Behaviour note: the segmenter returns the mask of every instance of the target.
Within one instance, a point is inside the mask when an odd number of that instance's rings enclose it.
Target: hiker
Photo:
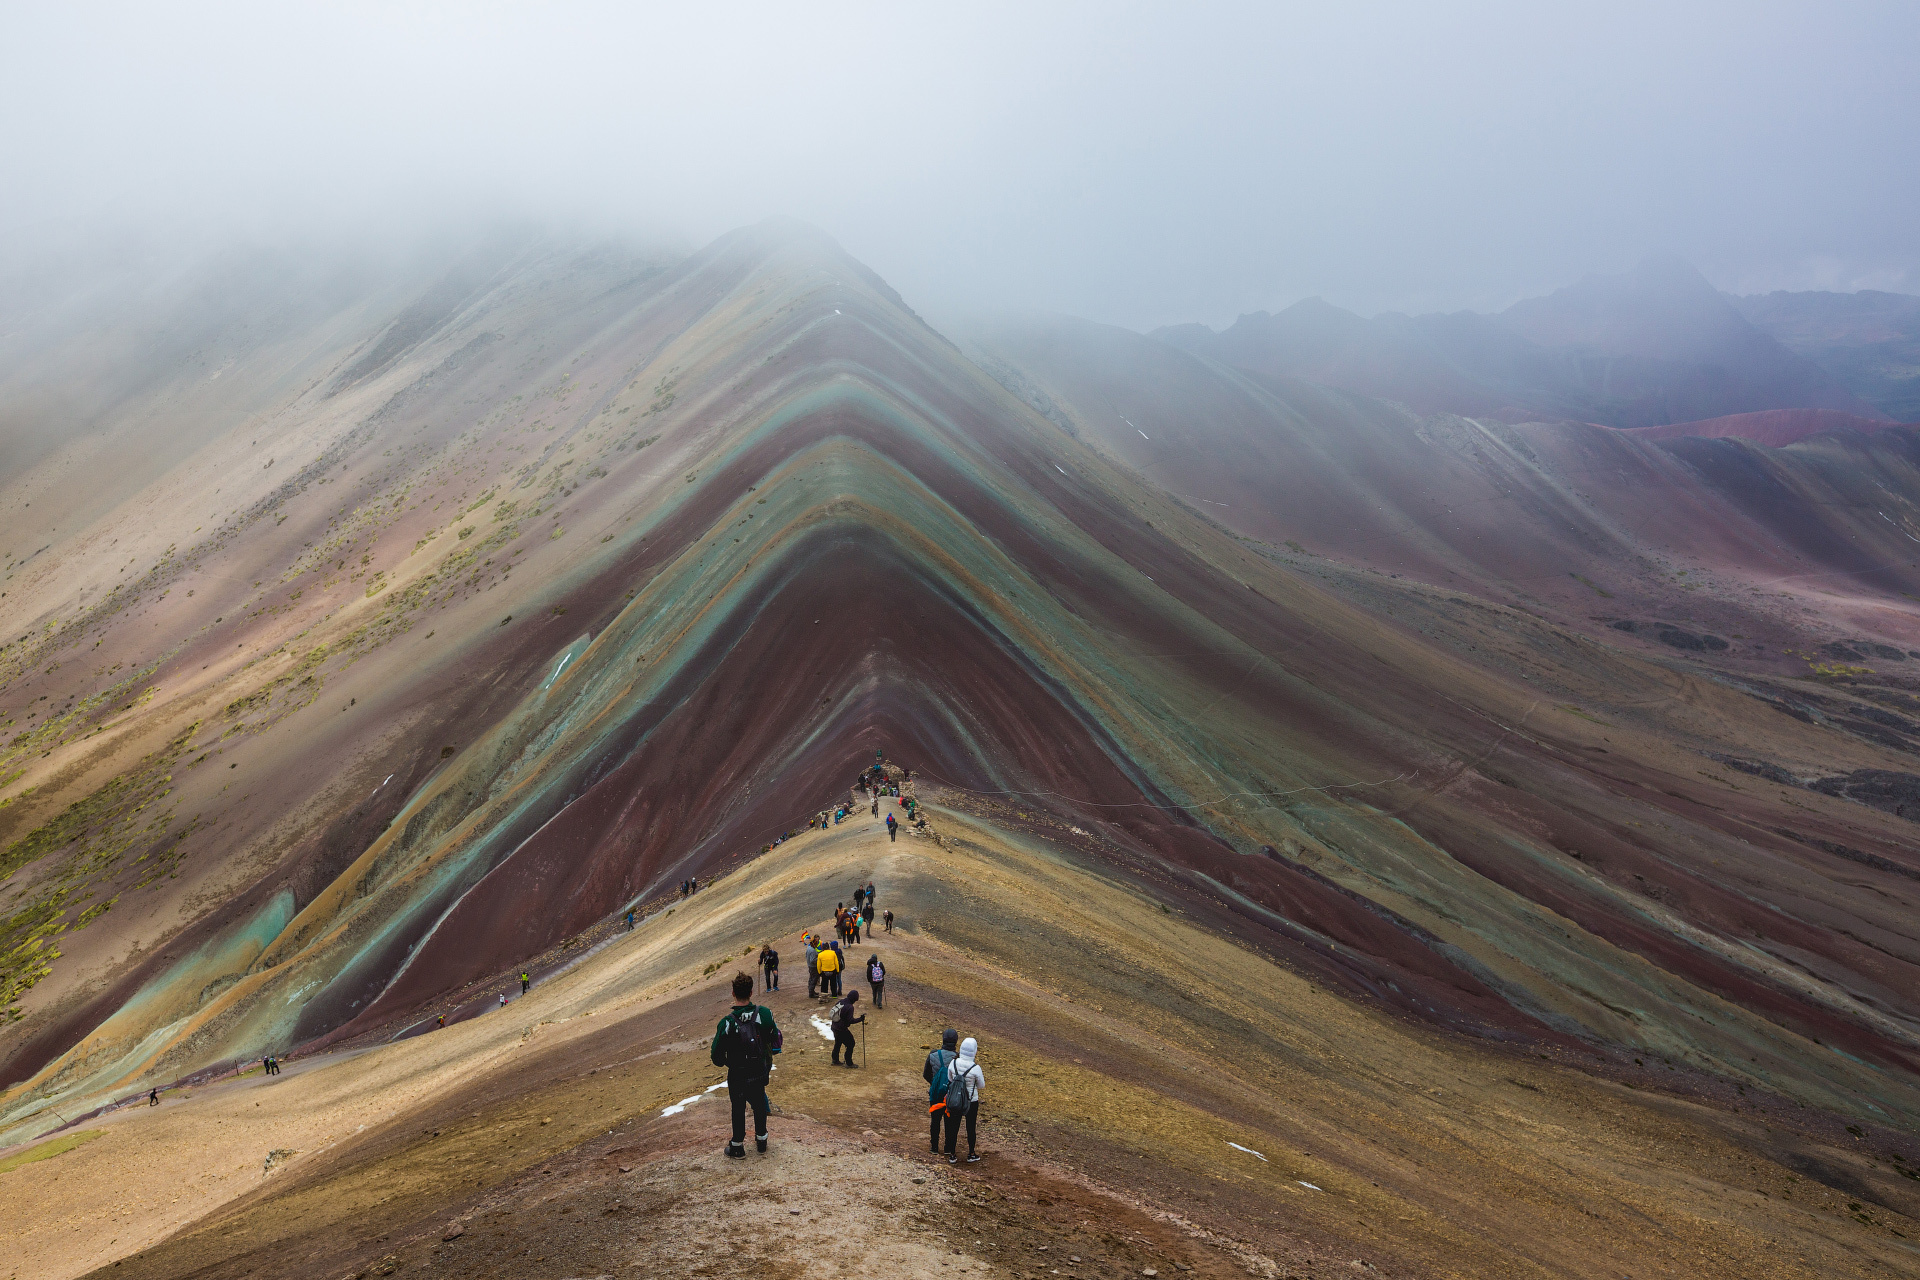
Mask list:
[[[271,1055],[263,1055],[262,1062],[263,1075],[268,1076],[273,1075]]]
[[[834,944],[830,943],[818,951],[817,963],[823,995],[836,996],[841,995],[840,980],[840,956]]]
[[[778,954],[772,947],[770,941],[763,945],[759,958],[760,967],[762,972],[764,990],[770,992],[778,990],[779,962]]]
[[[871,955],[866,968],[868,981],[870,985],[873,1007],[878,1010],[883,1008],[883,994],[885,978],[885,968],[876,955]]]
[[[897,822],[893,813],[889,812],[886,818],[886,828],[891,842],[897,840]]]
[[[626,913],[626,926],[628,931],[632,931],[635,927],[635,913],[632,909]]]
[[[854,1052],[856,1041],[850,1026],[856,1023],[865,1023],[865,1014],[854,1018],[853,1013],[859,999],[858,989],[848,993],[836,1006],[831,1019],[831,1025],[835,1041],[832,1053],[832,1065],[841,1066],[840,1055],[843,1046],[846,1051],[845,1068],[857,1068]]]
[[[754,986],[752,977],[741,971],[732,979],[733,1008],[719,1021],[709,1054],[712,1065],[727,1069],[727,1084],[731,1102],[732,1136],[725,1155],[744,1159],[745,1111],[751,1106],[755,1122],[756,1150],[763,1154],[767,1151],[767,1119],[769,1108],[766,1090],[770,1077],[773,1056],[782,1050],[782,1036],[769,1009],[751,1003]]]
[[[966,1162],[973,1163],[980,1159],[976,1149],[976,1123],[979,1099],[984,1087],[984,1076],[977,1062],[977,1041],[970,1037],[961,1042],[958,1058],[950,1064],[947,1071],[948,1089],[945,1101],[945,1152],[951,1165],[959,1162],[956,1152],[957,1136],[964,1119],[969,1152]]]
[[[530,974],[524,970],[520,975],[521,990],[523,995],[527,994],[530,988]]]
[[[499,996],[499,1008],[505,1008],[508,1002],[508,998],[506,993],[502,992]]]
[[[876,796],[872,803],[872,810],[873,816],[878,817],[879,813],[878,800]]]
[[[923,1078],[929,1082],[930,1150],[932,1154],[939,1154],[946,1083],[947,1068],[957,1057],[958,1031],[949,1027],[942,1033],[942,1048],[930,1052],[923,1066]]]
[[[871,941],[871,929],[875,914],[875,908],[870,898],[868,903],[863,912],[863,922],[865,926],[867,940]]]
[[[894,913],[888,908],[883,914],[884,931],[889,934],[894,933]]]
[[[820,977],[818,962],[819,949],[812,934],[803,935],[808,972],[808,1000],[816,1000]]]
[[[150,1089],[149,1100],[149,1106],[158,1106],[160,1103],[158,1087]]]
[[[689,889],[690,895],[698,892],[700,886],[699,881],[697,876],[689,878]]]
[[[444,1028],[446,1024],[446,1017],[444,1013],[438,1015],[437,1020],[437,1028]]]

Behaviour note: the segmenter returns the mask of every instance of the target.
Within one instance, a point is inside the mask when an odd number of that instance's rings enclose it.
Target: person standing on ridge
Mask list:
[[[156,1086],[150,1090],[148,1101],[150,1106],[160,1106],[159,1091]]]
[[[502,992],[499,996],[499,1008],[505,1008],[508,1003],[508,998],[506,993]]]
[[[865,1015],[852,1016],[860,996],[856,988],[839,1001],[832,1014],[831,1023],[835,1043],[832,1053],[832,1065],[841,1066],[840,1055],[843,1046],[846,1051],[845,1067],[854,1068],[858,1066],[855,1060],[855,1039],[850,1026],[867,1021]]]
[[[772,1057],[782,1050],[782,1036],[769,1009],[752,1003],[754,980],[742,971],[732,979],[733,1008],[719,1021],[710,1051],[712,1065],[726,1068],[732,1116],[732,1136],[725,1153],[730,1158],[745,1158],[745,1113],[750,1106],[754,1116],[757,1152],[767,1152],[767,1117],[770,1110],[766,1090],[772,1068]]]
[[[840,977],[841,957],[835,943],[830,942],[820,949],[817,961],[821,982],[822,994],[838,997],[841,993]]]
[[[762,971],[764,990],[768,992],[778,991],[778,976],[779,958],[770,941],[764,944],[759,959],[760,967]]]
[[[522,971],[520,978],[521,989],[523,995],[527,994],[530,988],[530,974],[526,971]]]
[[[889,812],[886,818],[886,828],[889,836],[890,842],[897,840],[897,828],[898,824],[893,813]]]
[[[819,949],[813,936],[809,933],[804,935],[808,977],[808,1000],[816,1000],[820,978],[818,964]]]
[[[626,913],[626,926],[628,931],[632,931],[635,927],[635,913],[632,909]]]
[[[883,1008],[883,996],[885,977],[885,968],[876,955],[871,955],[866,967],[867,976],[870,986],[873,1006],[877,1011]]]
[[[958,1133],[964,1119],[969,1151],[967,1162],[972,1163],[980,1159],[976,1147],[976,1123],[979,1099],[984,1089],[984,1076],[977,1062],[977,1042],[970,1037],[960,1043],[958,1058],[947,1067],[948,1087],[945,1110],[945,1152],[950,1164],[958,1163],[956,1148]]]
[[[949,1027],[942,1033],[942,1048],[930,1052],[923,1066],[923,1078],[929,1083],[930,1153],[939,1155],[944,1106],[942,1101],[946,1087],[946,1074],[951,1063],[957,1059],[958,1031]]]

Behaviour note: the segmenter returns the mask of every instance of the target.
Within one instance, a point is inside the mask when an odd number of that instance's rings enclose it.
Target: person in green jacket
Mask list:
[[[782,1037],[769,1008],[753,1004],[754,979],[746,973],[737,973],[732,983],[734,1006],[718,1023],[710,1051],[712,1064],[726,1069],[728,1090],[731,1102],[732,1137],[726,1151],[727,1157],[744,1158],[745,1112],[750,1107],[755,1118],[757,1152],[767,1152],[767,1121],[769,1106],[766,1089],[771,1073],[773,1056],[782,1050]]]

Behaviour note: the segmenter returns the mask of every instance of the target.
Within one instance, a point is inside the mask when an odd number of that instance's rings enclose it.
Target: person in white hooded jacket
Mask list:
[[[978,1051],[977,1041],[969,1036],[961,1042],[958,1059],[949,1067],[949,1079],[957,1081],[957,1088],[965,1094],[966,1104],[963,1110],[954,1107],[955,1093],[950,1090],[945,1121],[945,1152],[950,1164],[959,1162],[956,1152],[958,1133],[964,1118],[969,1152],[967,1160],[970,1164],[980,1159],[977,1149],[976,1128],[979,1101],[984,1089],[984,1075],[977,1061]]]

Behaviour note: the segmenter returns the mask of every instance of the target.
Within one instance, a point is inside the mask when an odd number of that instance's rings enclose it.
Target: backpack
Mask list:
[[[884,982],[885,973],[882,965],[877,961],[869,966],[868,977],[871,984],[878,985]]]
[[[950,1116],[965,1116],[972,1101],[967,1081],[967,1072],[956,1072],[950,1069],[947,1071],[948,1085],[944,1100],[947,1111]],[[958,1059],[957,1054],[953,1064],[957,1065]]]
[[[765,1029],[761,1024],[758,1006],[733,1013],[730,1032],[728,1054],[730,1067],[742,1067],[758,1065],[764,1061],[767,1055]]]
[[[770,1028],[761,1021],[761,1014],[767,1011],[757,1005],[732,1014],[727,1050],[729,1068],[757,1067],[765,1065],[771,1055],[781,1053],[783,1046],[783,1035],[776,1027]]]
[[[928,1094],[929,1112],[937,1111],[946,1105],[946,1098],[950,1089],[949,1076],[949,1068],[959,1055],[948,1050],[943,1049],[935,1052],[942,1058],[934,1073]]]

